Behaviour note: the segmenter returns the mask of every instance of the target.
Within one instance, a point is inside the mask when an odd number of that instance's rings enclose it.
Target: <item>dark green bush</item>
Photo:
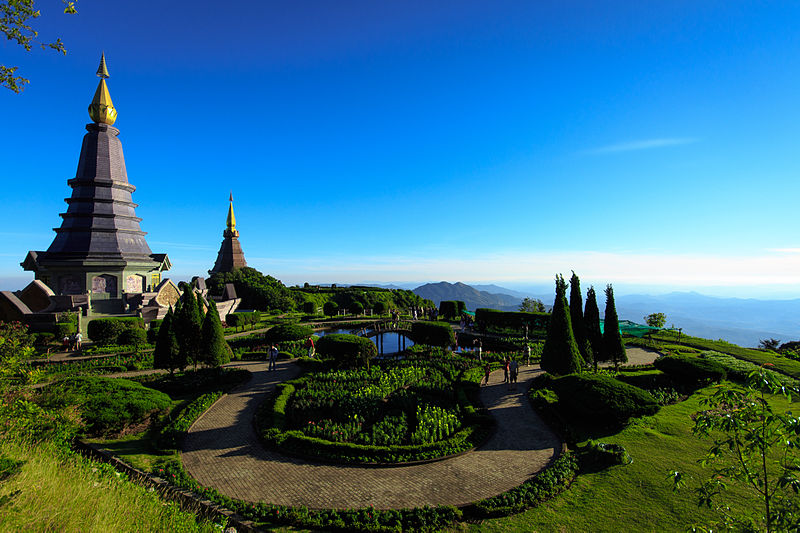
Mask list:
[[[139,346],[147,344],[148,338],[147,332],[145,330],[137,328],[124,330],[118,337],[117,340],[117,344],[124,345]]]
[[[476,322],[482,327],[512,328],[522,331],[527,324],[530,330],[539,329],[545,329],[549,326],[550,313],[538,313],[503,311],[493,309],[479,308],[476,311]]]
[[[239,312],[226,315],[225,319],[227,326],[237,328],[243,328],[249,325],[251,326],[256,324],[261,320],[261,315],[259,311],[255,311],[253,312]]]
[[[455,343],[455,338],[450,324],[443,322],[412,322],[411,338],[416,344],[420,344],[432,346],[446,347]]]
[[[439,315],[446,319],[453,319],[459,315],[459,309],[457,301],[444,301],[444,300],[440,302],[439,309]]]
[[[117,339],[123,331],[136,328],[144,330],[144,324],[142,319],[135,317],[117,317],[113,318],[100,318],[90,321],[88,325],[87,332],[88,338],[99,344],[108,344],[117,343]]]
[[[38,400],[43,406],[61,408],[72,404],[78,407],[88,435],[104,435],[117,433],[129,426],[145,422],[150,415],[168,408],[171,404],[170,398],[164,393],[145,387],[139,383],[124,379],[82,376],[70,378],[54,383],[42,391]]]
[[[656,414],[660,408],[657,402],[648,392],[605,375],[583,374],[571,374],[552,380],[548,386],[559,396],[559,410],[599,424],[610,425],[625,424],[630,418]]]
[[[349,306],[349,310],[351,314],[358,316],[364,313],[364,305],[359,302],[354,302]]]
[[[375,314],[382,315],[387,312],[387,306],[385,302],[381,301],[377,301],[373,306],[373,311]]]
[[[316,314],[317,310],[317,306],[315,302],[311,301],[307,301],[303,303],[302,307],[302,311],[307,314],[312,315]]]
[[[321,337],[317,344],[317,351],[322,355],[334,359],[336,366],[347,368],[352,368],[368,365],[371,358],[377,356],[377,347],[370,339],[354,335],[342,334],[332,334]]]
[[[77,323],[67,322],[65,323],[56,323],[54,329],[54,334],[55,338],[59,340],[66,336],[71,336],[77,332]]]
[[[282,324],[273,327],[266,332],[265,339],[269,342],[298,341],[306,339],[313,334],[313,330],[311,327],[294,324]]]
[[[605,468],[616,465],[626,465],[631,463],[632,459],[625,449],[622,445],[594,441],[590,439],[585,446],[581,459],[582,468]]]
[[[724,367],[715,361],[710,360],[688,355],[672,355],[659,358],[653,363],[657,368],[677,381],[686,384],[692,385],[720,381],[726,377],[726,372]]]
[[[333,301],[328,301],[323,304],[323,313],[327,316],[334,316],[338,313],[339,307],[337,303]]]
[[[216,391],[200,396],[190,403],[163,427],[156,438],[156,445],[162,449],[175,449],[179,447],[181,440],[188,429],[201,414],[207,410],[223,395],[223,391]]]
[[[157,319],[150,322],[149,327],[147,331],[147,339],[149,344],[155,344],[158,336],[158,332],[164,319]]]

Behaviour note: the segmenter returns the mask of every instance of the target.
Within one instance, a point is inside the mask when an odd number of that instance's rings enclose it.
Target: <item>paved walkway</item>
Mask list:
[[[516,391],[502,384],[502,371],[493,372],[489,386],[482,387],[481,398],[498,422],[498,429],[490,441],[479,449],[448,460],[416,466],[375,468],[321,464],[289,457],[264,449],[256,436],[252,423],[257,408],[278,383],[296,376],[299,372],[295,364],[289,361],[279,363],[277,372],[269,373],[263,362],[245,362],[235,365],[252,371],[253,379],[221,399],[192,426],[185,440],[182,458],[185,468],[202,485],[213,487],[228,496],[248,501],[290,505],[304,505],[311,508],[357,508],[370,506],[385,509],[443,504],[460,505],[496,495],[519,485],[544,468],[560,450],[562,443],[533,411],[524,395],[528,383],[539,371],[538,366],[522,367]]]

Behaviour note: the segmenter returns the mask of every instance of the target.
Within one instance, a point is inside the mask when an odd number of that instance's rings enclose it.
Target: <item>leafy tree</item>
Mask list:
[[[587,336],[592,352],[594,364],[594,371],[597,372],[597,368],[598,360],[605,360],[603,350],[603,338],[599,318],[599,310],[596,299],[596,294],[592,285],[587,292],[587,296],[584,313],[584,321],[586,328]]]
[[[448,322],[413,322],[411,325],[411,339],[417,344],[431,346],[447,347],[455,344],[455,337],[452,328]]]
[[[168,369],[173,376],[175,369],[183,369],[186,365],[186,360],[181,358],[180,348],[175,331],[175,316],[171,307],[162,322],[159,328],[154,351],[154,368],[164,369]]]
[[[202,351],[202,323],[197,308],[197,301],[191,288],[188,284],[184,286],[184,290],[180,308],[175,315],[175,330],[180,350],[180,359],[193,363],[195,368],[200,360]]]
[[[545,307],[542,300],[525,297],[519,307],[519,312],[545,312]]]
[[[800,490],[800,418],[787,411],[783,413],[775,412],[772,399],[782,396],[791,403],[791,396],[788,390],[762,367],[750,373],[745,386],[728,384],[718,387],[712,395],[700,401],[705,410],[694,414],[694,434],[712,439],[714,443],[701,461],[702,465],[711,468],[712,475],[697,488],[698,505],[710,507],[724,498],[729,484],[743,486],[756,495],[761,507],[753,514],[735,514],[727,504],[718,506],[727,528],[746,531],[796,531],[800,520],[800,500],[797,495]],[[671,472],[676,488],[685,485],[683,475],[678,472]]]
[[[593,360],[592,349],[588,339],[587,330],[583,314],[583,304],[579,278],[573,270],[570,282],[570,294],[569,305],[572,328],[575,339],[582,357],[586,365],[591,365]]]
[[[326,316],[330,316],[330,317],[334,316],[338,313],[339,307],[334,301],[328,301],[323,304],[323,312]]]
[[[546,338],[541,357],[541,368],[550,374],[561,375],[575,373],[581,370],[582,359],[573,334],[566,298],[566,283],[560,274],[556,278],[556,294]]]
[[[224,333],[215,302],[210,299],[208,311],[205,316],[202,328],[202,360],[210,367],[217,368],[226,363],[230,362],[232,351],[224,337]]]
[[[251,267],[243,267],[230,272],[216,273],[206,280],[207,285],[211,294],[222,295],[225,284],[233,283],[238,296],[243,300],[241,306],[245,308],[265,311],[272,309],[278,309],[284,311],[295,311],[296,305],[304,300],[301,294],[297,294],[297,300],[290,289],[284,286],[282,282],[270,276],[266,275]]]
[[[761,339],[759,342],[759,349],[766,350],[774,351],[778,351],[781,344],[780,339],[770,338],[768,339]]]
[[[312,301],[306,301],[305,303],[304,301],[302,308],[304,313],[307,314],[312,315],[316,313],[317,307],[316,303]]]
[[[382,301],[379,301],[374,304],[373,308],[373,312],[379,315],[382,315],[387,312],[387,307],[386,303]]]
[[[353,302],[350,306],[350,312],[354,315],[358,316],[364,313],[364,306],[359,302]]]
[[[27,51],[31,51],[34,46],[38,46],[44,49],[51,49],[66,55],[66,50],[60,38],[58,38],[53,42],[41,42],[37,40],[38,32],[31,25],[32,20],[40,17],[40,11],[36,9],[34,0],[5,0],[0,2],[0,30],[7,39],[15,42]],[[9,67],[4,65],[0,65],[0,85],[18,93],[22,91],[29,80],[20,76],[15,76],[18,66]],[[65,14],[76,14],[75,2],[63,0]]]
[[[663,328],[666,322],[666,315],[663,313],[653,313],[644,317],[645,322],[648,326],[656,328]]]
[[[618,317],[616,309],[613,291],[613,287],[609,284],[605,289],[606,301],[605,315],[603,337],[603,342],[604,360],[611,360],[617,368],[620,364],[628,361],[625,347],[620,334]]]

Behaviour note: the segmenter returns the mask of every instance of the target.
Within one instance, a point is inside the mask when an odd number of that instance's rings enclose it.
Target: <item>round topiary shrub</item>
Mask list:
[[[338,303],[331,301],[326,301],[323,306],[323,313],[327,316],[333,316],[337,315],[339,308]]]
[[[346,334],[332,334],[321,337],[317,344],[317,350],[321,355],[331,358],[335,361],[336,366],[347,368],[352,368],[368,365],[369,359],[377,355],[377,348],[374,343],[367,338]]]
[[[364,313],[364,306],[359,302],[354,302],[349,306],[349,310],[351,314],[358,316]]]
[[[377,301],[373,306],[373,312],[379,315],[382,315],[387,312],[387,307],[386,303],[382,301]]]
[[[309,314],[311,315],[316,314],[317,310],[317,307],[315,302],[311,301],[307,301],[302,304],[302,309],[305,314]]]
[[[654,362],[654,366],[677,381],[685,384],[693,386],[709,382],[716,382],[720,381],[726,377],[726,371],[724,367],[717,362],[689,355],[672,355],[659,358]]]
[[[455,343],[454,333],[449,323],[443,322],[412,322],[411,337],[415,344],[420,344],[432,346],[446,347]]]
[[[630,418],[655,414],[660,409],[656,399],[648,392],[605,375],[583,374],[571,374],[552,380],[548,385],[558,396],[560,409],[568,413],[602,425],[618,425],[626,423]]]
[[[306,339],[313,334],[313,330],[311,327],[294,324],[281,324],[273,327],[266,332],[265,337],[269,342],[293,341]]]
[[[122,345],[129,345],[138,346],[147,344],[148,340],[148,336],[145,330],[137,328],[124,330],[118,337],[117,340],[117,344]]]

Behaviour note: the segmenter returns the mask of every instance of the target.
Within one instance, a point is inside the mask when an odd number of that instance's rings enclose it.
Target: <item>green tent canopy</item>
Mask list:
[[[646,334],[652,331],[656,331],[661,329],[636,323],[626,320],[621,320],[619,323],[621,333],[641,338]],[[604,330],[604,320],[600,319],[600,327],[602,333]]]

